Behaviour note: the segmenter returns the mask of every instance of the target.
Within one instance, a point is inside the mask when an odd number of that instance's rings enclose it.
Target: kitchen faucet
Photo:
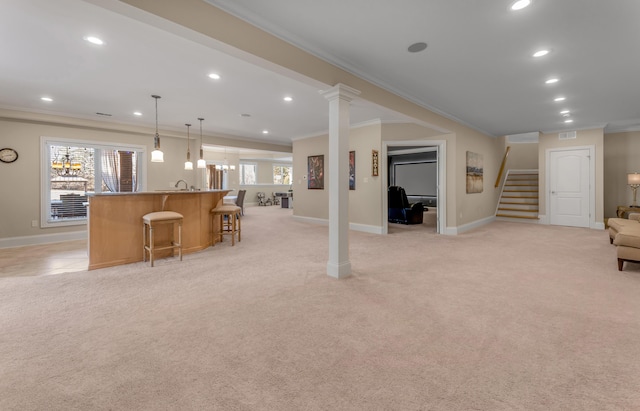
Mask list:
[[[185,190],[188,190],[188,183],[184,180],[181,179],[180,181],[179,179],[177,183],[176,181],[175,188],[179,188],[178,187],[181,182],[185,184]]]

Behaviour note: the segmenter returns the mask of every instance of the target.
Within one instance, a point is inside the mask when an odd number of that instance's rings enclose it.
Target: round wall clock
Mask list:
[[[15,149],[7,148],[3,148],[1,149],[0,150],[0,161],[4,163],[10,163],[15,162],[18,158],[18,154],[16,150]]]

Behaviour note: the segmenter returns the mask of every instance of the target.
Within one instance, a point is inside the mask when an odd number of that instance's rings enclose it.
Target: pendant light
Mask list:
[[[193,164],[190,159],[190,138],[189,129],[191,125],[192,124],[185,124],[187,127],[187,137],[188,135],[187,144],[187,155],[185,165],[185,170],[193,170]]]
[[[163,153],[160,149],[160,139],[158,131],[158,115],[157,102],[160,96],[156,95],[151,95],[155,100],[155,111],[156,115],[155,122],[156,127],[155,131],[154,144],[154,150],[151,154],[151,162],[164,162]]]
[[[203,157],[203,153],[202,134],[202,122],[205,118],[197,118],[200,122],[200,156],[198,161],[197,162],[197,168],[202,169],[206,168],[206,162]]]

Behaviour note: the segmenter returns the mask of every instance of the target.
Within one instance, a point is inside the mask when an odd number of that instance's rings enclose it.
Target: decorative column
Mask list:
[[[349,179],[348,168],[350,115],[350,102],[361,93],[357,90],[340,83],[322,93],[329,102],[329,141],[328,164],[329,210],[329,259],[327,265],[327,275],[336,278],[344,278],[351,275],[351,264],[349,258],[349,246],[348,241],[349,223],[348,183]]]

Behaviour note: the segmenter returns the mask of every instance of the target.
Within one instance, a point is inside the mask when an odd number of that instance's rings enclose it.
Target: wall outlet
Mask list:
[[[169,182],[169,187],[174,188],[176,183],[174,182]]]
[[[31,227],[36,228],[38,227],[38,220],[32,220],[31,223]]]
[[[366,176],[363,180],[364,183],[368,183],[368,179]]]

